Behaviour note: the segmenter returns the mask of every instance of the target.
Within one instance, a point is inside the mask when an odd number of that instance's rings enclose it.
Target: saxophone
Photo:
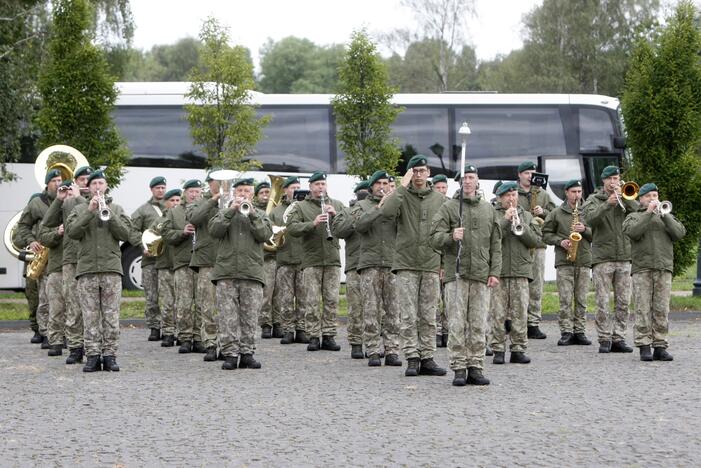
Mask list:
[[[572,211],[572,217],[570,233],[569,237],[570,243],[570,247],[567,251],[567,255],[566,259],[571,262],[575,262],[576,261],[578,246],[579,243],[582,239],[582,235],[575,231],[575,225],[580,222],[579,216],[578,205],[578,201],[576,201],[574,209]]]

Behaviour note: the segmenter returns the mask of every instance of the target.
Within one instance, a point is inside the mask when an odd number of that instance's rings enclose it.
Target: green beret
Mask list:
[[[74,173],[74,179],[84,175],[91,175],[89,174],[93,172],[93,170],[91,167],[87,166],[80,166]]]
[[[321,171],[317,171],[313,173],[312,174],[309,179],[309,183],[311,183],[322,180],[326,180],[327,176],[326,172]]]
[[[96,170],[89,175],[88,180],[88,186],[93,180],[100,179],[106,179],[102,170]]]
[[[477,169],[474,165],[467,163],[464,168],[464,172],[465,174],[472,173],[477,174]],[[460,180],[460,172],[458,172],[455,177],[454,180],[459,182]]]
[[[640,187],[638,195],[639,197],[645,195],[650,192],[654,191],[659,192],[658,187],[653,183],[646,183]]]
[[[601,174],[601,178],[604,179],[610,177],[614,175],[620,175],[620,169],[616,166],[608,166],[603,169],[603,170]]]
[[[262,181],[255,186],[254,193],[257,195],[261,189],[265,188],[269,188],[271,187],[269,182],[265,181]]]
[[[435,186],[435,184],[440,182],[447,183],[447,178],[446,176],[442,174],[438,174],[432,178],[432,182]]]
[[[61,176],[61,172],[57,169],[51,169],[46,173],[45,180],[45,184],[48,184],[51,179]]]
[[[152,178],[149,184],[149,187],[152,188],[158,185],[166,185],[166,181],[165,177],[159,176]]]
[[[534,162],[530,161],[525,161],[518,165],[518,173],[525,172],[523,171],[530,170],[536,170],[537,168],[536,164]]]
[[[185,190],[191,188],[198,188],[202,187],[202,182],[198,179],[191,179],[187,181],[186,181],[183,186],[183,190]]]
[[[504,182],[500,180],[496,182],[493,188],[493,189],[492,193],[495,194],[499,188],[503,183]]]
[[[496,191],[496,196],[500,196],[508,192],[517,190],[517,183],[512,181],[506,181],[508,182],[503,182]]]
[[[299,178],[295,176],[288,176],[283,183],[282,188],[284,189],[295,183],[300,183]]]
[[[249,186],[254,186],[254,179],[252,178],[244,178],[242,179],[238,179],[235,183],[234,181],[233,187],[244,186],[244,185]]]
[[[368,184],[368,188],[381,179],[388,179],[389,181],[389,175],[386,171],[380,170],[374,172],[367,182]]]
[[[29,201],[30,201],[35,198],[38,197],[39,197],[43,194],[40,192],[39,192],[32,194],[30,197]]]
[[[209,182],[213,180],[211,177],[211,172],[212,174],[213,170],[210,170],[207,174],[205,180],[205,182]]]
[[[354,193],[356,193],[361,190],[369,190],[370,186],[371,185],[369,180],[364,180],[366,181],[362,181],[358,182],[354,188]]]
[[[567,181],[564,186],[564,190],[567,190],[574,187],[582,187],[582,183],[581,180],[577,179],[574,179]]]
[[[169,190],[165,193],[164,197],[165,201],[175,196],[179,196],[178,197],[182,196],[182,190],[178,188],[177,188]]]
[[[407,169],[411,169],[416,166],[427,166],[427,157],[423,155],[419,154],[417,154],[410,159],[407,164]]]

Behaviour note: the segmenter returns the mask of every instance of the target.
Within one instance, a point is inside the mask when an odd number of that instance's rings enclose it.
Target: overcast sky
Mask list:
[[[317,44],[346,43],[354,29],[365,26],[370,33],[385,32],[415,24],[411,11],[403,8],[398,0],[173,0],[130,0],[136,26],[134,37],[134,47],[148,49],[157,44],[170,44],[186,36],[197,37],[202,21],[211,14],[230,28],[232,42],[249,47],[257,66],[259,50],[268,37],[277,40],[289,36],[305,37]],[[477,16],[470,21],[468,39],[476,48],[478,59],[491,60],[497,53],[506,53],[522,45],[522,16],[543,0],[476,0]]]

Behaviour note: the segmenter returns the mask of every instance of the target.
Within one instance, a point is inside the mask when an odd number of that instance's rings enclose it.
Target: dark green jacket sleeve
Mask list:
[[[306,234],[315,230],[315,226],[313,221],[304,222],[302,216],[300,206],[296,206],[292,211],[288,218],[287,227],[287,231],[291,236],[296,237],[302,237]]]
[[[108,223],[110,233],[117,239],[124,242],[128,242],[132,231],[131,222],[130,218],[125,214],[121,207],[114,207],[112,215]]]
[[[448,204],[443,204],[432,220],[432,226],[429,240],[431,247],[436,250],[441,251],[452,246],[456,242],[452,237],[452,229],[450,225],[450,217]]]
[[[493,227],[490,239],[490,267],[489,276],[499,277],[502,269],[502,234],[501,227],[498,221],[498,215],[496,211],[494,211],[492,221]]]
[[[68,222],[69,226],[68,234],[70,238],[77,240],[81,240],[85,235],[90,222],[95,215],[96,217],[96,212],[90,211],[89,208],[81,211],[75,210],[70,213]]]
[[[345,208],[334,216],[331,225],[331,231],[334,236],[340,238],[345,239],[351,236],[355,233],[354,223],[354,219],[349,208]]]
[[[355,230],[360,233],[365,233],[369,231],[376,220],[382,216],[381,209],[376,206],[367,210],[363,209],[359,204],[356,208],[355,206],[353,213],[356,218],[355,223]]]
[[[58,227],[51,227],[47,226],[42,223],[39,228],[38,241],[43,245],[49,248],[54,248],[62,244],[63,240],[63,235],[58,234]]]
[[[49,207],[42,220],[43,225],[47,227],[58,227],[63,221],[63,201],[56,198]]]
[[[220,239],[224,238],[228,230],[231,223],[231,220],[235,213],[234,209],[228,208],[226,210],[222,210],[218,212],[218,214],[211,219],[208,224],[208,228],[210,235],[214,238]]]

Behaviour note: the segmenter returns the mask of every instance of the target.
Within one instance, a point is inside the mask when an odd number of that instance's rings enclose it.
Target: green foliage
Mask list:
[[[111,187],[118,186],[122,173],[122,169],[129,156],[124,140],[120,136],[112,119],[111,114],[117,95],[113,78],[108,72],[107,63],[101,51],[91,43],[92,37],[91,8],[87,0],[61,0],[54,2],[52,35],[49,41],[47,62],[42,66],[38,85],[43,105],[36,118],[36,123],[41,132],[39,146],[43,148],[55,144],[67,144],[80,150],[88,159],[93,166],[106,166],[106,176]]]
[[[701,34],[694,24],[695,10],[691,2],[683,1],[678,6],[674,15],[656,40],[651,42],[641,40],[635,49],[630,69],[626,77],[626,86],[622,101],[623,112],[632,160],[625,177],[642,184],[651,181],[659,185],[661,198],[670,200],[673,204],[675,215],[687,228],[687,236],[675,244],[674,274],[680,274],[695,261],[696,248],[701,230],[699,207],[701,203],[701,159],[698,153],[698,148],[701,141],[701,65],[698,60],[701,49]]]
[[[394,90],[388,83],[387,71],[374,45],[364,31],[353,32],[352,39],[339,73],[339,92],[332,102],[338,126],[337,136],[341,149],[346,153],[347,173],[366,178],[378,169],[394,172],[400,157],[397,139],[391,138],[391,125],[402,110],[392,105],[391,100]]]
[[[204,22],[200,35],[202,46],[199,63],[190,76],[191,85],[187,96],[194,104],[185,105],[193,139],[203,150],[208,159],[207,163],[208,167],[220,167],[243,171],[253,169],[261,166],[260,162],[247,158],[254,150],[257,143],[262,138],[262,130],[270,118],[256,118],[255,108],[250,101],[250,91],[254,86],[253,69],[247,49],[240,46],[232,47],[228,45],[229,36],[227,29],[220,25],[216,19],[210,17]]]

